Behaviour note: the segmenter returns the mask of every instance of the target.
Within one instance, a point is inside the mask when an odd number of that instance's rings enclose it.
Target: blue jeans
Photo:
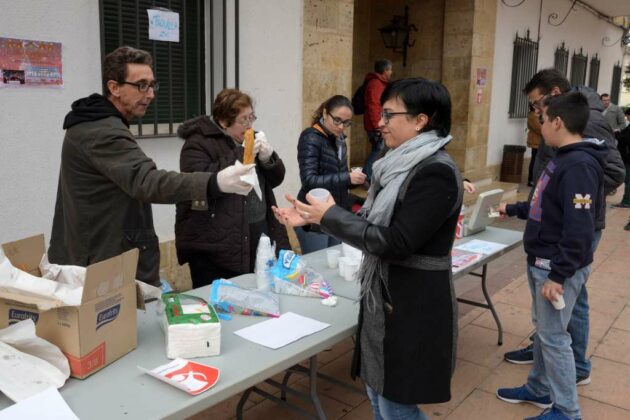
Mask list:
[[[581,289],[571,315],[571,318],[567,329],[571,337],[572,342],[571,347],[573,351],[575,361],[576,375],[582,378],[589,377],[591,370],[591,363],[586,354],[587,350],[590,326],[588,296],[586,283]],[[592,251],[595,252],[598,246],[602,236],[602,230],[596,230],[592,247]]]
[[[302,227],[296,227],[295,230],[301,248],[302,254],[306,254],[340,244],[342,242],[332,237],[320,232],[305,231]]]
[[[429,420],[427,416],[414,404],[400,404],[387,399],[378,393],[366,384],[366,390],[374,411],[374,420]]]
[[[366,174],[368,181],[370,181],[372,177],[372,168],[373,164],[383,147],[383,139],[378,131],[371,131],[367,132],[369,140],[372,146],[372,150],[371,151],[367,158],[362,171]]]
[[[565,308],[561,310],[556,310],[551,303],[540,294],[543,285],[548,279],[549,271],[528,265],[527,269],[529,284],[533,302],[532,307],[532,319],[535,326],[537,335],[534,341],[534,364],[529,374],[526,385],[529,391],[537,397],[550,396],[555,408],[571,418],[581,418],[577,394],[575,361],[571,345],[571,336],[568,331],[569,322],[575,306],[582,289],[585,285],[591,270],[590,265],[577,270],[575,274],[566,280],[563,286],[564,292]]]

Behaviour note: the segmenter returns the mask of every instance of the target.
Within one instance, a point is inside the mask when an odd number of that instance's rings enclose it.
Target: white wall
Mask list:
[[[98,10],[98,1],[64,0],[45,2],[34,0],[0,0],[0,36],[5,37],[62,42],[64,88],[60,89],[40,88],[0,88],[0,242],[18,239],[34,234],[43,233],[49,238],[55,201],[60,157],[60,150],[63,138],[62,121],[74,100],[100,90],[100,42]]]
[[[61,149],[63,137],[62,121],[74,100],[100,90],[100,40],[98,0],[64,0],[49,2],[21,0],[17,8],[12,0],[0,0],[0,36],[62,42],[64,89],[0,89],[0,138],[2,142],[0,159],[0,243],[43,232],[49,239],[53,216]],[[296,194],[300,186],[296,157],[296,146],[301,127],[302,75],[302,20],[303,2],[292,0],[240,0],[240,86],[254,97],[258,116],[256,128],[265,132],[287,167],[287,175],[283,184],[275,190],[279,199],[286,192]],[[178,170],[182,141],[176,138],[140,139],[139,144],[161,169]],[[155,228],[161,241],[173,239],[174,205],[154,205]]]
[[[497,0],[497,13],[494,60],[494,67],[492,77],[492,90],[487,160],[487,165],[501,164],[503,144],[526,144],[526,119],[508,119],[511,79],[511,66],[513,51],[513,44],[517,30],[520,37],[529,29],[531,39],[536,39],[539,17],[540,1],[532,0],[524,2],[521,6],[512,8],[506,6]],[[538,69],[553,67],[555,49],[563,40],[569,51],[569,76],[570,74],[570,59],[575,49],[583,48],[583,53],[588,55],[589,65],[587,69],[586,84],[590,68],[590,59],[596,52],[600,60],[598,92],[609,92],[611,87],[613,65],[622,58],[623,51],[619,44],[612,47],[604,47],[601,40],[607,35],[613,42],[621,37],[621,30],[597,18],[580,7],[576,7],[561,26],[555,27],[547,23],[548,16],[555,11],[560,19],[551,21],[556,24],[564,17],[571,4],[565,0],[543,0],[542,5],[542,16],[540,20],[540,32]]]

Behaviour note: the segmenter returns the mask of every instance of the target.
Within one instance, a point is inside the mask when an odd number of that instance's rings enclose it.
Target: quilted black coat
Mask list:
[[[337,205],[347,209],[351,208],[348,193],[348,189],[351,185],[347,161],[347,148],[344,141],[342,147],[341,158],[339,158],[335,136],[316,123],[314,126],[306,129],[301,133],[298,144],[298,159],[300,175],[302,186],[297,197],[301,201],[306,202],[305,197],[310,190],[316,188],[324,188],[331,193]]]
[[[225,194],[208,202],[208,212],[192,211],[190,201],[177,203],[175,231],[177,254],[180,264],[187,262],[189,253],[206,252],[215,266],[238,273],[251,272],[249,227],[245,212],[247,196],[234,194]],[[178,135],[185,139],[180,158],[180,168],[182,172],[217,172],[234,164],[236,160],[242,161],[243,147],[237,147],[232,139],[228,136],[207,116],[200,116],[186,122],[178,129]],[[271,205],[277,205],[272,189],[282,183],[285,173],[285,167],[278,155],[274,152],[269,162],[263,164],[257,160],[257,173],[265,178],[264,191],[267,207],[266,219],[271,239],[276,242],[276,249],[291,249],[285,227],[277,222],[271,210]]]

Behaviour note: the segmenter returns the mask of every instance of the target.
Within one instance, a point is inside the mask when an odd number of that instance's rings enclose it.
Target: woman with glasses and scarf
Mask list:
[[[348,193],[348,189],[353,185],[362,185],[366,179],[366,175],[360,171],[348,171],[346,136],[343,130],[351,126],[353,113],[351,101],[343,95],[335,95],[323,102],[313,114],[311,127],[307,128],[301,133],[298,144],[298,161],[302,186],[298,194],[298,199],[304,201],[306,195],[311,189],[320,188],[328,190],[337,204],[348,211],[351,205]],[[308,226],[295,228],[303,255],[312,252],[339,244],[338,240],[331,236],[324,234],[315,226]]]
[[[285,175],[285,166],[262,132],[257,132],[254,148],[256,170],[262,194],[260,199],[253,189],[246,196],[235,194],[226,194],[208,203],[208,212],[191,211],[191,202],[177,203],[175,228],[177,255],[180,264],[189,263],[194,288],[206,285],[218,278],[229,278],[254,271],[256,250],[261,234],[265,234],[276,242],[276,249],[290,249],[286,228],[277,222],[271,210],[276,203],[272,189],[281,184]],[[212,116],[200,116],[184,122],[178,129],[178,136],[185,140],[180,157],[180,168],[182,172],[216,172],[243,160],[245,130],[250,129],[256,119],[252,100],[247,94],[235,89],[225,89],[218,94],[212,106]]]
[[[462,199],[462,179],[456,165],[444,148],[450,141],[451,103],[447,89],[441,84],[421,78],[399,80],[387,87],[381,98],[383,109],[379,123],[388,151],[373,167],[373,175],[367,199],[358,215],[353,214],[335,203],[331,197],[327,202],[318,202],[307,194],[305,202],[286,196],[293,206],[274,210],[279,221],[291,227],[317,223],[324,232],[363,251],[363,259],[357,276],[360,283],[360,310],[356,343],[351,376],[359,376],[364,382],[377,419],[427,419],[416,404],[442,403],[451,399],[450,382],[454,368],[457,330],[456,298],[453,292],[450,255]]]

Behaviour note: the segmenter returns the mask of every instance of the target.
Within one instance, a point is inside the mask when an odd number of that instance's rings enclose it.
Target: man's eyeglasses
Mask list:
[[[544,104],[543,104],[545,99],[550,95],[547,94],[545,95],[543,95],[536,100],[534,101],[529,102],[529,106],[533,108],[534,109],[540,110],[543,108]]]
[[[334,125],[337,126],[343,125],[343,127],[347,128],[351,126],[352,125],[352,121],[350,120],[343,120],[340,118],[330,115],[332,119]]]
[[[400,115],[414,115],[413,113],[407,112],[393,112],[385,110],[383,110],[380,115],[381,119],[385,122],[383,123],[388,124],[393,116]]]
[[[257,116],[253,114],[247,117],[244,117],[240,119],[235,121],[235,122],[244,127],[251,126],[257,120]]]
[[[144,81],[136,82],[123,81],[118,84],[126,84],[134,86],[138,89],[139,92],[143,92],[144,93],[148,92],[149,88],[152,88],[155,93],[159,90],[159,81],[147,82]]]

